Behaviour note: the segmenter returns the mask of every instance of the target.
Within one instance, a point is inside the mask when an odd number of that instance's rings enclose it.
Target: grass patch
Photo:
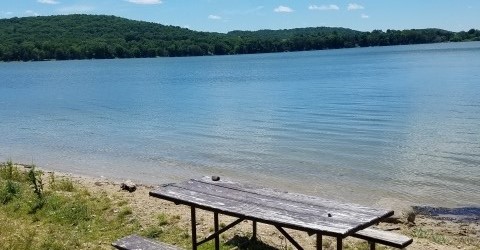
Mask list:
[[[160,226],[164,226],[170,224],[169,219],[167,215],[163,213],[162,213],[157,216],[158,224]]]
[[[10,161],[0,164],[0,219],[2,226],[0,233],[1,249],[70,249],[74,248],[85,249],[111,249],[110,243],[123,236],[139,231],[140,227],[138,222],[129,218],[134,212],[125,204],[115,217],[114,209],[119,209],[112,200],[105,193],[99,194],[92,194],[86,189],[75,186],[71,180],[64,178],[56,180],[50,176],[49,185],[44,186],[43,181],[44,174],[33,167],[29,170],[20,169]]]
[[[72,180],[66,178],[56,179],[55,175],[54,173],[50,173],[49,176],[49,183],[51,190],[56,191],[70,192],[74,192],[75,191],[75,187]]]
[[[178,225],[179,220],[180,222],[180,217],[176,215],[172,216],[164,213],[161,213],[156,216],[156,223],[153,225],[147,228],[143,234],[146,237],[160,240],[160,241],[181,246],[187,249],[191,247],[191,238],[189,234],[189,228],[184,228]]]
[[[414,229],[413,230],[411,234],[413,237],[427,239],[438,244],[445,244],[447,243],[447,239],[443,235],[436,233],[432,230],[427,230],[419,227]]]
[[[21,182],[25,181],[26,176],[15,166],[11,160],[10,160],[5,163],[0,164],[0,179],[7,180],[15,181],[17,182]]]
[[[117,206],[121,207],[127,205],[128,203],[128,201],[124,200],[120,200],[122,201],[117,202]]]
[[[122,220],[126,218],[128,216],[133,214],[133,212],[131,208],[127,207],[123,207],[119,212],[118,214],[118,218],[122,219]]]

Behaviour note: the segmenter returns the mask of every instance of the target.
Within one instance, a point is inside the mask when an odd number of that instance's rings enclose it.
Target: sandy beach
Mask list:
[[[436,249],[440,250],[455,249],[480,249],[480,220],[460,221],[434,218],[430,216],[416,215],[414,223],[407,222],[408,207],[404,207],[386,202],[386,204],[380,204],[381,207],[395,210],[395,218],[389,222],[381,223],[376,227],[386,230],[397,232],[412,237],[415,241],[407,249]],[[55,176],[69,178],[75,183],[94,193],[105,193],[114,200],[122,200],[132,208],[133,216],[139,220],[142,226],[141,231],[154,223],[152,217],[159,214],[167,214],[178,219],[177,226],[186,229],[190,228],[189,207],[180,205],[176,205],[170,202],[150,197],[147,193],[156,187],[152,185],[144,185],[136,182],[137,188],[135,192],[122,191],[120,187],[122,181],[88,176],[83,176],[67,173],[54,172]],[[263,242],[277,249],[286,249],[291,246],[283,236],[273,227],[266,225],[260,224],[258,230],[258,238]],[[251,222],[243,222],[221,236],[223,241],[247,237],[251,231]],[[199,237],[207,236],[211,231],[213,220],[213,216],[210,212],[200,211],[197,225]],[[315,238],[303,232],[292,231],[293,236],[308,249],[314,249]],[[326,236],[326,249],[333,249],[335,240]],[[345,246],[355,246],[360,241],[353,239],[347,239]],[[235,219],[227,216],[220,216],[221,222],[226,223]],[[46,169],[41,169],[46,173],[53,173]]]

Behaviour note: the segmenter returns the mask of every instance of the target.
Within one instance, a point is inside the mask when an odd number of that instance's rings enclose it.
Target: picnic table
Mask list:
[[[272,225],[278,229],[297,249],[304,249],[284,230],[285,228],[304,231],[310,234],[316,234],[317,239],[316,244],[318,249],[322,249],[322,235],[337,237],[337,249],[343,249],[343,239],[371,226],[378,223],[382,219],[393,215],[393,211],[373,208],[347,203],[338,202],[318,197],[281,191],[268,188],[249,185],[211,177],[203,177],[182,182],[162,185],[157,189],[150,192],[150,196],[189,206],[191,207],[191,213],[192,249],[196,250],[199,245],[211,240],[215,240],[215,248],[219,250],[219,235],[246,219],[252,221],[253,238],[256,238],[257,222]],[[214,212],[214,233],[201,241],[197,241],[196,226],[196,208]],[[230,224],[220,229],[218,217],[220,213],[238,218]]]

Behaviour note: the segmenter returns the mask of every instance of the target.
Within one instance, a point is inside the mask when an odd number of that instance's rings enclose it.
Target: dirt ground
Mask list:
[[[412,213],[401,213],[391,222],[380,223],[377,227],[382,229],[400,233],[413,238],[413,242],[407,249],[435,249],[439,250],[458,249],[470,249],[480,250],[480,222],[477,220],[466,222],[436,219],[428,216],[416,215],[413,223],[407,221],[407,215]],[[134,214],[145,228],[155,223],[152,219],[157,215],[162,213],[180,218],[178,225],[188,230],[190,229],[190,211],[189,207],[158,199],[149,196],[148,192],[156,187],[137,183],[137,190],[131,193],[121,190],[120,186],[121,182],[100,178],[88,177],[56,172],[55,175],[67,177],[84,186],[92,192],[105,192],[112,198],[126,201],[132,209]],[[268,245],[278,249],[295,249],[281,233],[271,226],[259,224],[257,238]],[[213,213],[197,210],[197,233],[199,238],[204,237],[210,234],[213,226]],[[251,222],[245,221],[226,232],[221,239],[228,240],[240,237],[247,237],[251,233],[252,227]],[[287,230],[306,249],[315,249],[315,237],[302,232]],[[332,238],[324,237],[324,249],[334,249],[336,241]],[[357,249],[359,240],[348,238],[343,244],[351,249]],[[236,218],[220,215],[220,221],[227,224]]]

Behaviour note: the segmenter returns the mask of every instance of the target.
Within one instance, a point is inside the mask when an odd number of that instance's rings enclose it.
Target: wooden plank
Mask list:
[[[368,222],[371,220],[380,217],[377,215],[386,213],[389,211],[378,210],[365,212],[361,206],[357,211],[351,203],[346,209],[346,205],[341,203],[329,201],[322,199],[323,204],[318,201],[316,203],[305,201],[305,199],[298,199],[298,195],[293,195],[293,199],[291,193],[275,192],[279,195],[274,196],[273,194],[266,195],[259,192],[255,192],[245,191],[241,189],[226,188],[223,186],[212,185],[208,183],[199,182],[195,180],[191,180],[186,182],[173,185],[176,187],[188,190],[206,193],[210,194],[214,196],[218,196],[246,203],[253,202],[260,206],[269,207],[280,207],[286,210],[293,210],[297,212],[319,216],[319,215],[328,217],[332,220],[338,220],[344,222],[352,222],[356,223],[361,222]],[[327,206],[323,205],[327,202]]]
[[[180,248],[160,242],[138,236],[139,235],[131,235],[120,239],[112,244],[115,248],[122,250],[180,250]]]
[[[216,197],[199,192],[191,191],[187,191],[170,186],[163,190],[157,190],[150,193],[152,196],[191,206],[196,206],[200,208],[238,217],[245,217],[246,219],[253,220],[269,224],[279,224],[289,226],[293,228],[297,227],[302,230],[311,229],[315,231],[319,231],[331,232],[335,234],[346,234],[350,228],[354,227],[356,224],[344,224],[328,222],[323,217],[317,216],[310,216],[306,217],[302,214],[297,212],[284,210],[280,208],[265,208],[256,204],[239,202],[221,197]]]
[[[376,209],[345,203],[339,203],[316,197],[277,191],[272,189],[253,187],[242,184],[226,181],[211,181],[208,177],[200,180],[192,180],[176,184],[166,185],[157,190],[150,192],[152,196],[169,200],[175,202],[190,205],[197,205],[204,209],[220,212],[236,216],[242,216],[265,223],[278,225],[305,230],[311,230],[329,235],[340,235],[345,236],[353,232],[366,227],[385,217],[390,216],[394,212]]]
[[[355,224],[359,222],[368,222],[369,220],[365,219],[365,215],[361,213],[348,211],[350,212],[347,214],[338,212],[338,209],[330,208],[327,210],[323,207],[306,204],[298,202],[288,201],[279,198],[271,197],[266,197],[238,191],[226,190],[215,186],[201,185],[194,182],[188,183],[188,185],[174,185],[173,187],[181,189],[179,191],[183,190],[187,192],[195,192],[210,195],[211,200],[222,198],[228,199],[231,202],[235,201],[241,203],[254,205],[262,208],[266,210],[279,211],[279,213],[290,214],[297,213],[299,218],[309,219],[313,217],[318,217],[322,220],[342,224]]]
[[[379,213],[393,213],[393,211],[386,210],[373,208],[351,203],[343,203],[318,197],[295,193],[282,191],[264,187],[259,187],[241,183],[232,182],[227,180],[213,181],[208,177],[204,177],[199,180],[190,180],[223,187],[233,189],[238,189],[247,192],[260,195],[282,198],[286,200],[297,201],[308,204],[319,206],[332,207],[348,211],[352,210],[366,214],[376,215]]]
[[[403,235],[391,232],[380,230],[367,228],[359,231],[353,234],[353,238],[354,237],[366,240],[370,242],[374,242],[385,245],[393,247],[402,249],[409,245],[413,242],[413,239]]]

